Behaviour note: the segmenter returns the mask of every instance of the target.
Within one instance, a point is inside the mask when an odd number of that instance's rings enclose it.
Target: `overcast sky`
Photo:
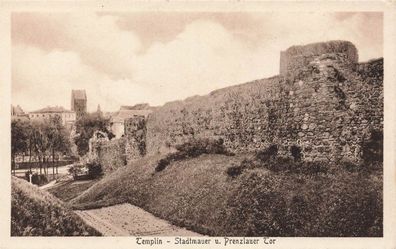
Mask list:
[[[137,13],[12,13],[12,103],[20,105],[26,112],[44,107],[58,105],[70,108],[71,89],[86,89],[88,97],[88,111],[94,111],[99,103],[104,111],[115,111],[122,105],[131,105],[146,102],[156,106],[172,100],[183,99],[189,96],[206,94],[216,89],[278,74],[279,68],[279,52],[291,46],[329,40],[348,40],[354,43],[359,51],[359,61],[365,61],[383,56],[383,18],[381,13],[368,12],[354,13],[276,13],[264,12],[244,13],[153,12]]]

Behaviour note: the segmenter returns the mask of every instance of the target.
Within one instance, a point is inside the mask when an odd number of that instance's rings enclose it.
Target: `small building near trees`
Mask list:
[[[29,116],[30,120],[44,120],[48,119],[52,117],[59,116],[61,119],[62,123],[65,127],[70,128],[73,126],[76,121],[76,114],[74,111],[66,110],[65,108],[58,106],[54,107],[48,107],[40,109],[35,111],[29,112]]]

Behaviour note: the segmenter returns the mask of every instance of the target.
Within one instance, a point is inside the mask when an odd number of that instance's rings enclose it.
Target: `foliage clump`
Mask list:
[[[235,165],[228,168],[226,172],[228,176],[235,177],[242,173],[244,169],[250,169],[261,168],[276,172],[294,173],[309,174],[326,173],[329,167],[327,163],[319,161],[310,162],[306,162],[301,160],[301,149],[297,146],[291,146],[290,150],[292,157],[286,157],[278,156],[278,145],[271,145],[266,148],[255,153],[255,154],[252,158],[248,158],[242,161],[239,165]]]
[[[31,179],[31,183],[39,186],[44,184],[48,182],[48,180],[46,176],[42,174],[38,174],[37,172],[26,171],[25,174],[25,180],[30,182]]]
[[[68,169],[69,173],[73,175],[74,179],[95,179],[100,177],[103,175],[103,171],[102,167],[97,158],[91,159],[87,157],[84,157],[81,161],[81,162],[75,164]]]
[[[383,132],[378,130],[372,130],[371,133],[370,138],[366,141],[364,142],[362,147],[363,153],[362,157],[363,157],[364,164],[372,167],[379,164],[378,163],[383,163]]]
[[[101,131],[106,133],[109,139],[112,139],[115,135],[108,129],[109,125],[109,120],[96,113],[92,114],[87,114],[78,119],[76,123],[76,131],[77,135],[74,139],[75,144],[77,145],[78,153],[81,156],[85,155],[89,150],[89,140],[93,135],[95,131]]]
[[[278,152],[278,146],[276,145],[272,145],[267,148],[263,150],[258,151],[255,156],[256,158],[257,159],[261,161],[266,161],[272,159],[273,159],[277,156]]]
[[[163,170],[173,161],[178,161],[197,157],[203,154],[215,154],[232,155],[232,153],[228,152],[225,147],[222,139],[213,139],[206,138],[202,139],[194,139],[182,144],[176,146],[177,151],[173,153],[168,154],[166,157],[159,160],[155,168],[155,172],[159,172]]]
[[[246,159],[246,158],[239,163],[241,164],[233,164],[229,167],[227,168],[226,173],[229,176],[233,179],[234,179],[240,175],[247,169],[252,169],[256,167],[256,166],[251,159]]]
[[[296,145],[292,145],[290,148],[290,150],[291,154],[294,159],[294,161],[300,161],[302,158],[302,154],[301,149],[300,147]]]
[[[238,176],[243,173],[244,167],[241,165],[233,165],[228,168],[227,168],[226,172],[229,177],[234,178]]]
[[[94,161],[87,163],[88,170],[88,174],[91,179],[94,179],[99,177],[103,175],[103,172],[101,164],[97,161],[99,160],[94,160]]]

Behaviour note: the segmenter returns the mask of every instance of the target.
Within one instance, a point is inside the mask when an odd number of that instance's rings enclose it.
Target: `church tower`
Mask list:
[[[77,119],[78,119],[85,114],[86,114],[87,110],[87,98],[85,90],[72,90],[71,99],[71,110],[77,113],[76,114]]]
[[[103,116],[101,115],[103,114],[101,110],[100,104],[98,104],[97,109],[97,113],[99,116]]]

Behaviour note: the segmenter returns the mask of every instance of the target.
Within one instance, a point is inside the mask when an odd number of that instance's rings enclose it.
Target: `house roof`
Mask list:
[[[49,106],[35,111],[29,112],[32,113],[73,113],[73,111],[67,110],[64,108],[60,106],[50,107]]]
[[[120,107],[120,110],[147,110],[151,109],[151,106],[147,103],[139,103],[141,104],[137,104],[133,106],[125,106],[125,105]]]
[[[116,113],[116,114],[112,116],[110,122],[124,122],[125,120],[134,116],[142,116],[146,117],[153,111],[151,110],[129,110],[121,109],[121,110]]]
[[[72,90],[72,98],[75,99],[85,100],[87,99],[85,90]]]

